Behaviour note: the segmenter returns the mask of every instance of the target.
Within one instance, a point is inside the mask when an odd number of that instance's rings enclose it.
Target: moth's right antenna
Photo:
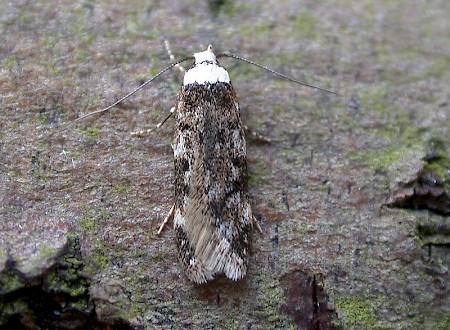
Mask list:
[[[293,78],[278,72],[270,68],[252,61],[234,54],[224,53],[220,54],[218,54],[217,57],[228,57],[243,61],[250,64],[254,65],[260,68],[268,71],[274,74],[283,78],[304,86],[330,93],[340,96],[338,93],[318,87],[301,82]]]

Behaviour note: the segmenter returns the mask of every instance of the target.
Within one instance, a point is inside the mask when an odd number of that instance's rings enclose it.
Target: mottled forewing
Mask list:
[[[252,215],[248,198],[246,152],[244,133],[239,114],[239,108],[234,90],[229,83],[218,82],[213,84],[189,84],[182,87],[178,102],[174,150],[175,172],[175,202],[174,225],[180,258],[188,278],[197,283],[203,283],[217,275],[223,273],[229,278],[235,280],[242,278],[246,274],[247,268],[250,229],[252,225]]]

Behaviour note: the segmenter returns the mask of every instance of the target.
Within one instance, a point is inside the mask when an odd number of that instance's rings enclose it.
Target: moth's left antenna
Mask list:
[[[192,55],[181,60],[175,62],[170,65],[158,73],[153,77],[146,81],[138,87],[126,95],[115,102],[109,106],[105,108],[91,112],[80,117],[74,121],[78,121],[92,115],[100,113],[107,111],[113,107],[120,103],[138,91],[154,80],[167,71],[173,67],[176,66],[185,61],[193,58]]]

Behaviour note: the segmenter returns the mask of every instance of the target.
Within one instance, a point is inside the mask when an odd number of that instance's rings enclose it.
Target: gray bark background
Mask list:
[[[14,1],[0,6],[1,37],[0,106],[0,328],[36,328],[261,329],[362,329],[450,329],[449,269],[450,103],[450,2],[446,1],[187,1],[84,1]],[[213,45],[216,51],[236,53],[311,84],[340,92],[340,98],[290,83],[244,63],[225,58],[220,63],[228,69],[240,101],[244,122],[253,130],[274,140],[268,145],[248,138],[250,189],[253,207],[264,233],[255,232],[248,276],[238,283],[221,279],[199,287],[187,281],[178,262],[170,224],[160,237],[155,231],[173,203],[172,151],[173,119],[147,138],[132,138],[129,132],[152,127],[174,106],[181,79],[179,72],[168,73],[112,111],[75,122],[78,116],[112,103],[169,64],[163,40],[169,40],[178,59]]]

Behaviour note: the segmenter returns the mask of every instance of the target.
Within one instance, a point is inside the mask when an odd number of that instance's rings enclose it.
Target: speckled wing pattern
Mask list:
[[[196,283],[204,283],[213,279],[216,274],[223,274],[231,280],[239,280],[245,276],[247,269],[250,234],[253,223],[253,217],[249,202],[247,181],[246,145],[236,95],[230,82],[225,79],[209,80],[202,77],[198,81],[191,81],[185,77],[185,83],[182,87],[178,101],[176,130],[174,147],[175,185],[174,226],[180,260],[189,279]],[[202,65],[206,67],[217,66],[217,61],[201,61],[196,57],[195,66]]]

